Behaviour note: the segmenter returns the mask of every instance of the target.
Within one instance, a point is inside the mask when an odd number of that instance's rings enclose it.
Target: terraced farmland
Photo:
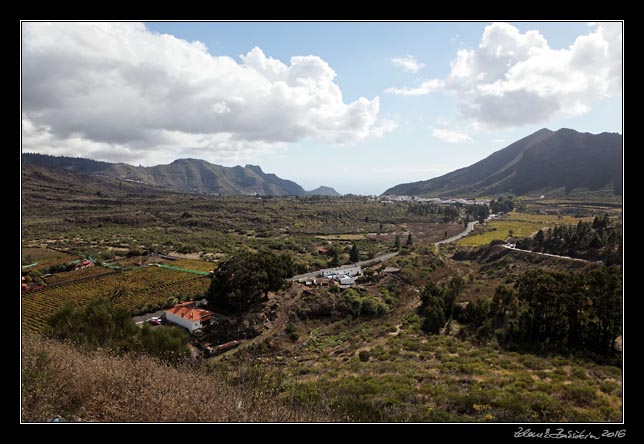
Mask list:
[[[53,287],[48,287],[22,296],[22,322],[25,329],[42,333],[46,326],[47,318],[63,307],[66,302],[81,306],[93,299],[103,297],[111,297],[115,305],[123,307],[134,313],[148,307],[152,309],[166,305],[169,298],[175,298],[198,297],[207,291],[210,281],[209,277],[154,267],[145,267],[75,283]]]

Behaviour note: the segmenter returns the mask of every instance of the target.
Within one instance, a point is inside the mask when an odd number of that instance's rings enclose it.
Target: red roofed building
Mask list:
[[[90,260],[85,260],[75,265],[74,270],[78,270],[87,268],[92,267],[94,266],[94,262],[93,262]]]
[[[195,304],[192,300],[191,301],[179,304],[170,309],[165,311],[166,320],[188,329],[190,333],[202,328],[203,326],[208,325],[212,318],[212,313],[206,310],[195,308]]]

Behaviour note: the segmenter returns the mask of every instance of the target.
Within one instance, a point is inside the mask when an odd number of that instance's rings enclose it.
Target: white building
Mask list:
[[[355,279],[352,277],[345,275],[341,275],[343,276],[339,276],[338,280],[341,285],[354,285],[355,283]]]
[[[209,324],[212,318],[212,313],[206,310],[195,308],[194,309],[195,303],[191,301],[177,305],[170,309],[165,311],[166,320],[185,328],[191,333]]]
[[[337,275],[346,275],[350,277],[356,276],[361,274],[361,265],[356,265],[354,266],[342,267],[331,269],[324,269],[319,271],[319,274],[321,277],[330,278]]]

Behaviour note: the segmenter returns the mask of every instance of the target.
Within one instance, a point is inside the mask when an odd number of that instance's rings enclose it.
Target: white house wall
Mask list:
[[[189,330],[190,333],[197,329],[201,327],[200,321],[195,322],[184,318],[173,313],[166,312],[166,317],[167,321],[171,322]]]

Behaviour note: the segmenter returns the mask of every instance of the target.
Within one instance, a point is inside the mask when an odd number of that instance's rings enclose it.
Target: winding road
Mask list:
[[[436,242],[435,241],[435,245],[439,245],[441,244],[453,242],[462,238],[466,236],[471,233],[474,227],[478,222],[479,221],[472,221],[474,222],[469,222],[466,229],[462,232],[458,234],[443,240]]]
[[[349,266],[354,266],[358,265],[362,267],[366,267],[382,262],[386,261],[399,254],[399,252],[395,251],[397,252],[392,252],[381,255],[368,260],[360,261],[354,264],[348,264],[344,266],[336,268],[345,268]],[[312,272],[298,275],[292,277],[288,280],[295,281],[301,279],[314,278],[319,277],[319,271]]]
[[[344,267],[352,265],[358,265],[362,267],[366,267],[389,260],[400,253],[396,251],[397,252],[392,252],[381,255],[368,260],[360,261],[354,264],[349,264]],[[433,243],[436,245],[453,242],[471,233],[474,227],[479,222],[474,221],[468,223],[467,227],[463,232],[440,241]],[[319,271],[296,275],[288,280],[295,281],[301,279],[312,279],[318,277]]]
[[[261,342],[273,336],[278,332],[282,332],[288,317],[288,312],[295,302],[302,294],[290,298],[285,300],[284,304],[280,307],[278,316],[273,323],[273,326],[258,336],[249,340],[244,340],[240,346],[209,359],[213,361],[218,361],[234,354],[239,351]],[[396,251],[380,255],[371,259],[357,262],[351,265],[358,265],[365,267],[387,261],[400,253]],[[477,222],[469,222],[467,227],[463,232],[451,237],[435,243],[436,245],[455,241],[469,234]],[[301,279],[313,278],[318,277],[319,271],[296,275],[288,280],[295,281]]]
[[[535,254],[545,256],[553,257],[570,260],[584,262],[592,263],[594,261],[591,261],[584,259],[558,255],[547,253],[533,251],[529,250],[519,249],[507,246],[508,245],[501,245],[505,248],[513,251],[517,251],[527,253]]]

